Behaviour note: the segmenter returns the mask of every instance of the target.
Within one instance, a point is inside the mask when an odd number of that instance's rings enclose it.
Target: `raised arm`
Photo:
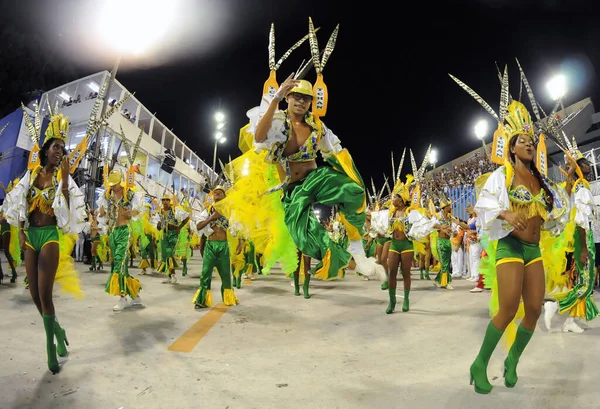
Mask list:
[[[261,143],[265,141],[268,132],[271,127],[274,114],[277,110],[280,101],[284,99],[287,95],[300,81],[293,79],[294,73],[292,73],[281,85],[278,91],[265,112],[260,119],[256,127],[255,135],[255,140],[257,143]]]

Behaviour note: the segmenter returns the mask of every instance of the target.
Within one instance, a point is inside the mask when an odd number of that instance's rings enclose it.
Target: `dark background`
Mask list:
[[[269,74],[267,48],[270,23],[276,23],[276,59],[307,32],[309,15],[321,30],[317,35],[322,48],[337,23],[341,23],[337,45],[323,72],[330,95],[326,123],[349,149],[365,181],[372,177],[380,184],[384,173],[390,174],[390,151],[394,151],[397,163],[405,146],[413,149],[419,164],[430,142],[439,151],[439,165],[480,146],[472,130],[477,119],[485,118],[493,128],[493,119],[446,75],[452,73],[476,90],[497,110],[500,88],[494,63],[508,64],[513,96],[518,93],[518,72],[514,57],[519,58],[539,101],[548,113],[552,105],[544,84],[553,74],[561,72],[568,77],[569,89],[565,106],[588,96],[598,102],[598,73],[600,61],[598,14],[593,1],[470,0],[443,2],[356,2],[249,0],[190,1],[178,0],[182,11],[176,26],[165,35],[169,42],[142,58],[124,56],[117,77],[150,110],[208,163],[212,164],[214,114],[219,108],[227,115],[226,144],[219,146],[219,157],[237,156],[237,132],[246,122],[245,112],[260,102],[262,87]],[[47,90],[90,73],[111,69],[116,55],[94,44],[95,11],[101,0],[66,1],[1,0],[0,53],[0,117],[12,111],[33,92]],[[280,83],[310,55],[307,41],[277,71]],[[410,172],[409,160],[405,161],[404,172]],[[315,81],[313,70],[306,79]]]

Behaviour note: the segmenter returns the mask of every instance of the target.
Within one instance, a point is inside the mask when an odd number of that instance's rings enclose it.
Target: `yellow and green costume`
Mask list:
[[[105,290],[109,295],[124,297],[128,296],[134,300],[137,298],[142,287],[138,279],[131,276],[128,270],[128,250],[131,244],[133,237],[133,229],[129,226],[134,223],[117,226],[119,209],[123,209],[140,212],[137,216],[132,217],[132,222],[139,222],[139,217],[143,209],[142,199],[140,193],[135,193],[130,189],[124,188],[122,197],[118,200],[115,197],[112,189],[108,189],[98,202],[98,208],[105,211],[108,228],[109,244],[112,257],[111,270],[105,286]],[[112,171],[109,177],[109,182],[111,188],[118,184],[122,185],[122,175],[120,171]]]

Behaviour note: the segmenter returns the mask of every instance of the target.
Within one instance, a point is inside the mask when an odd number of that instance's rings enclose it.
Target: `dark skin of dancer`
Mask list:
[[[54,281],[59,261],[59,243],[49,243],[42,248],[39,254],[26,245],[26,236],[21,221],[19,232],[19,240],[21,248],[25,250],[25,267],[31,296],[39,312],[55,316],[55,311],[52,296]],[[65,145],[61,140],[55,139],[49,143],[46,163],[32,184],[42,190],[52,186],[54,173],[58,168],[64,182],[62,189],[68,207],[69,201],[68,183],[69,177],[69,164],[65,154]],[[57,222],[55,217],[40,212],[36,210],[29,215],[30,226],[35,227],[55,226]]]

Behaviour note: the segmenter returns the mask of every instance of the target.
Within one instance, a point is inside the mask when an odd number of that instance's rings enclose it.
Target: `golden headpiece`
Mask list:
[[[313,97],[313,87],[312,85],[309,81],[301,79],[303,80],[300,80],[298,86],[294,87],[290,92],[291,93],[298,93],[306,95]]]
[[[393,190],[393,195],[399,195],[405,203],[411,203],[411,195],[410,188],[412,183],[414,179],[412,175],[406,175],[406,181],[403,183],[399,178],[396,183]]]
[[[45,139],[44,143],[52,139],[57,139],[61,140],[66,143],[68,135],[69,127],[69,119],[62,114],[52,116],[49,123],[45,133]]]
[[[498,128],[494,134],[492,148],[491,161],[500,165],[504,165],[509,157],[509,140],[516,135],[523,134],[529,135],[537,146],[537,154],[536,163],[539,170],[542,174],[547,175],[547,156],[545,142],[545,136],[551,137],[556,142],[557,126],[557,113],[559,101],[549,115],[542,118],[540,114],[541,107],[537,102],[526,76],[518,60],[516,60],[519,69],[522,85],[525,89],[531,104],[531,108],[537,120],[535,126],[528,111],[521,102],[514,101],[509,91],[508,70],[506,66],[502,75],[498,68],[498,75],[501,85],[501,92],[499,108],[499,114],[497,114],[486,101],[468,86],[458,79],[450,74],[449,75],[454,81],[478,102],[498,123]]]
[[[524,105],[517,101],[513,101],[507,108],[507,112],[504,119],[505,120],[504,127],[504,133],[509,142],[516,135],[524,134],[530,136],[537,144],[537,139],[535,136],[534,127],[529,113]]]
[[[573,136],[570,142],[566,134],[562,130],[562,134],[565,144],[564,146],[559,145],[564,152],[572,157],[577,161],[581,159],[585,159],[584,155],[581,152],[578,147],[575,137]]]
[[[123,185],[122,180],[123,182],[123,176],[120,170],[114,170],[109,173],[108,180],[108,186],[113,187],[120,184]]]
[[[448,199],[444,198],[445,199],[440,199],[439,206],[440,210],[443,210],[444,208],[449,206],[452,205],[452,201]]]

